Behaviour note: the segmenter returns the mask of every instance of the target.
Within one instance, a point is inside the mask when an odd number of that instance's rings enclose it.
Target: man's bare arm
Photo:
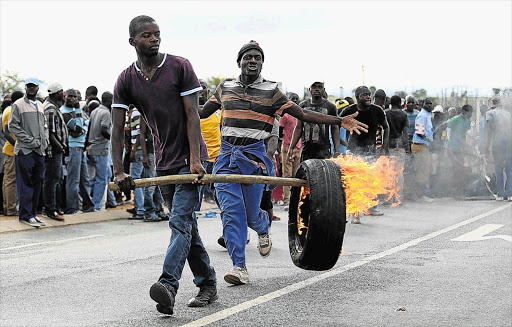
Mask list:
[[[346,116],[342,118],[335,116],[327,115],[303,109],[295,104],[286,110],[286,114],[287,113],[293,116],[302,121],[320,124],[337,125],[343,127],[351,133],[355,131],[358,135],[362,132],[367,132],[368,125],[366,125],[354,119],[358,114],[357,112],[351,115]]]
[[[186,118],[187,135],[190,148],[190,172],[193,174],[199,174],[199,177],[193,182],[196,183],[199,181],[205,173],[204,167],[202,165],[200,159],[200,142],[201,138],[200,119],[198,112],[198,92],[182,97],[183,101]],[[204,109],[210,101],[208,101],[203,108]]]

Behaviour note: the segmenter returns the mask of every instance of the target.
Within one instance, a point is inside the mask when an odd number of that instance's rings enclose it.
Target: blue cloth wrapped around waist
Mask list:
[[[221,145],[219,153],[215,161],[213,172],[215,174],[222,170],[222,168],[227,166],[231,168],[237,167],[243,175],[253,175],[258,174],[260,166],[254,163],[254,161],[247,157],[247,154],[254,156],[260,162],[264,164],[268,176],[275,176],[275,173],[272,161],[266,155],[266,149],[263,140],[257,142],[249,145],[235,146],[221,139]],[[273,185],[266,185],[265,190],[271,190],[276,187]]]

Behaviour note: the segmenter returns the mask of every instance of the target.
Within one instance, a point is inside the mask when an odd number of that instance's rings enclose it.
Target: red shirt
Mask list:
[[[291,141],[294,129],[295,128],[297,119],[289,114],[286,114],[280,118],[279,122],[281,127],[283,127],[283,145],[286,146],[290,146]],[[302,141],[300,138],[295,148],[300,149],[302,148]]]

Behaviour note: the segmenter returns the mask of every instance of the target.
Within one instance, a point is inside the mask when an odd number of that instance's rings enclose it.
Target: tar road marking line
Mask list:
[[[52,244],[68,242],[78,240],[80,240],[92,238],[103,236],[105,234],[100,234],[96,235],[93,235],[68,239],[53,241],[34,243],[17,246],[4,248],[0,248],[0,251],[7,250],[25,248],[30,247],[47,244]]]
[[[512,242],[512,236],[508,235],[498,235],[484,236],[487,234],[491,233],[500,228],[504,226],[499,224],[487,224],[480,227],[475,230],[462,235],[456,238],[452,239],[452,241],[458,241],[462,242],[477,241],[493,239],[502,239],[507,241]]]
[[[334,269],[327,272],[288,286],[281,289],[258,297],[252,300],[247,301],[191,322],[181,326],[190,327],[205,326],[226,318],[243,311],[306,287],[326,279],[340,274],[346,271],[353,269],[371,262],[407,249],[418,244],[454,230],[489,216],[512,206],[512,202],[500,207],[461,222],[405,243],[369,257],[365,259],[348,264],[339,268]]]

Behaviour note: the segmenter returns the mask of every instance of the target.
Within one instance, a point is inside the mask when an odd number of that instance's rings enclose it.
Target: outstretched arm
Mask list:
[[[351,115],[346,116],[342,118],[335,116],[327,115],[315,112],[309,110],[303,109],[299,106],[294,104],[294,105],[287,109],[286,112],[291,115],[302,121],[320,124],[337,125],[343,127],[348,131],[350,131],[350,133],[355,132],[360,135],[361,132],[367,132],[368,125],[366,125],[354,119],[358,114],[357,112]]]

